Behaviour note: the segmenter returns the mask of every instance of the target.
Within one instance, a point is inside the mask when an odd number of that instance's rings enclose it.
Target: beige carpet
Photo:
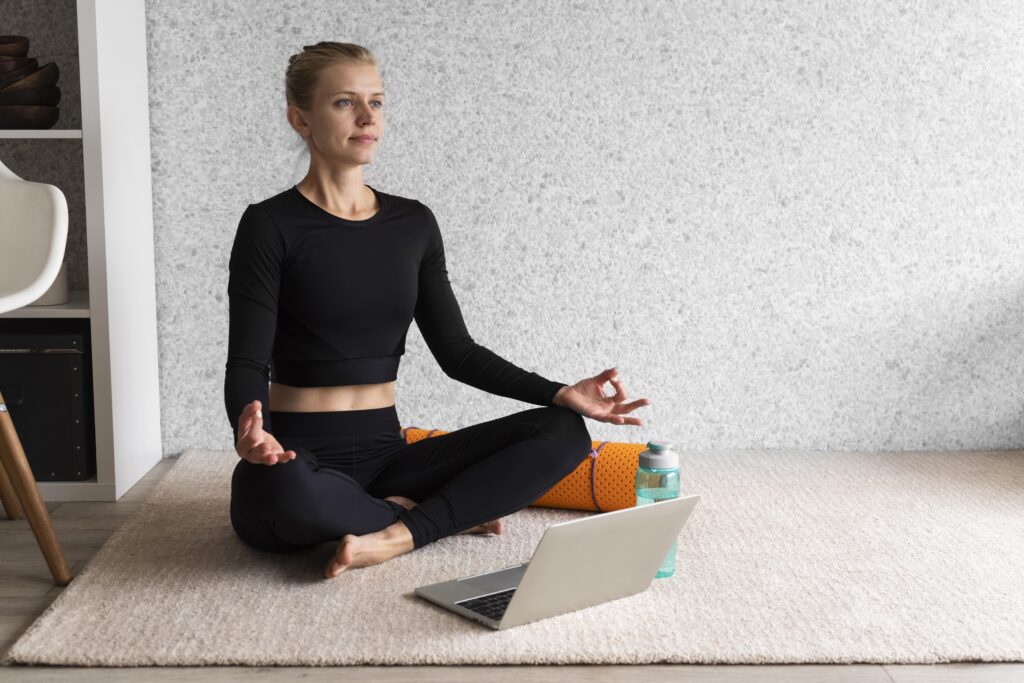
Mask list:
[[[454,535],[379,565],[350,571],[331,581],[321,578],[333,542],[289,556],[266,554],[243,545],[233,534],[228,517],[229,477],[237,457],[233,452],[191,449],[183,454],[142,505],[9,651],[5,662],[108,666],[627,663],[917,663],[1024,660],[1024,452],[901,454],[774,452],[683,453],[683,490],[703,497],[678,541],[678,572],[638,595],[497,633],[413,596],[418,585],[525,561],[547,525],[592,513],[530,507],[508,517],[505,535]]]

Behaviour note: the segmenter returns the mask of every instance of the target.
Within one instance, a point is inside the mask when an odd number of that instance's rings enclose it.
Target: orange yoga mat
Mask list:
[[[593,441],[589,456],[571,473],[530,506],[605,512],[636,506],[635,479],[639,461],[639,453],[646,448],[646,443],[632,443],[601,441]],[[421,439],[442,435],[449,432],[435,429],[431,430],[408,426],[401,430],[407,443],[413,443]]]

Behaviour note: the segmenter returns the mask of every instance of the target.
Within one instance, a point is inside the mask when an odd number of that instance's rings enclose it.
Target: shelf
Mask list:
[[[27,306],[0,314],[0,319],[21,318],[90,318],[89,290],[68,290],[68,302],[64,304],[31,306]]]
[[[33,180],[61,187],[63,177],[72,179],[63,185],[75,188],[74,206],[85,232],[83,257],[87,279],[68,292],[68,302],[51,306],[27,306],[0,314],[0,326],[8,328],[85,328],[89,333],[96,467],[94,480],[64,482],[36,481],[44,501],[115,501],[162,460],[153,212],[151,138],[147,58],[145,3],[135,1],[71,0],[58,3],[75,17],[61,16],[61,30],[74,31],[74,46],[68,33],[55,36],[53,44],[69,48],[60,54],[69,68],[66,74],[77,74],[81,101],[81,121],[65,122],[70,128],[0,130],[0,142],[14,157],[58,164],[65,177],[41,169]],[[26,144],[18,141],[54,139],[55,151],[49,157],[36,151],[50,151],[50,143]],[[36,2],[24,2],[21,13],[35,12]],[[79,167],[82,187],[78,188]]]
[[[0,139],[29,139],[52,138],[82,138],[82,131],[78,129],[0,129]]]

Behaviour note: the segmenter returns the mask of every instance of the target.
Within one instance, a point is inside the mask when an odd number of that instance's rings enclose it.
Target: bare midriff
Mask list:
[[[277,412],[321,412],[355,410],[389,407],[395,405],[395,391],[396,381],[384,383],[320,387],[297,387],[272,382],[269,386],[269,396],[270,410]]]

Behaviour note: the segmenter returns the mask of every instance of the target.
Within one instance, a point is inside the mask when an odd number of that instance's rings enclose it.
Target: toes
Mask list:
[[[325,578],[333,578],[342,572],[348,570],[352,564],[354,552],[352,539],[356,538],[346,534],[341,540],[325,571]]]
[[[326,572],[327,578],[332,578],[349,568],[344,563],[341,549],[340,548],[336,555],[332,557],[328,564]]]
[[[477,534],[484,534],[488,533],[501,534],[504,527],[503,519],[499,519],[482,523],[457,533],[464,534],[470,533]]]

